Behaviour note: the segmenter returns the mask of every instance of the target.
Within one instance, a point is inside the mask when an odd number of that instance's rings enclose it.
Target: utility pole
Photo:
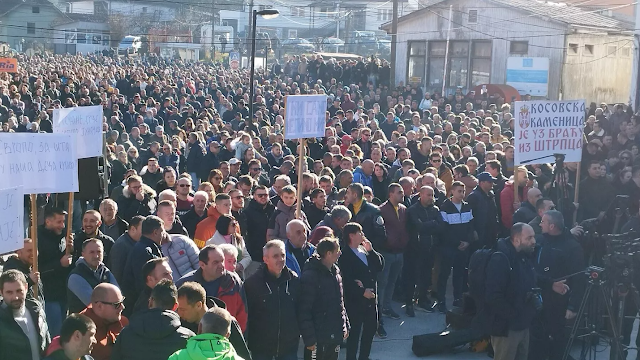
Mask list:
[[[216,64],[215,63],[215,0],[212,0],[211,21],[211,57],[212,63]]]
[[[392,33],[391,38],[390,71],[390,79],[392,88],[395,88],[396,84],[396,76],[395,71],[396,59],[397,37],[398,13],[398,0],[393,0],[392,15],[392,22],[391,29]]]
[[[249,5],[249,26],[246,32],[246,39],[245,46],[247,46],[252,39],[250,39],[250,34],[252,31],[254,24],[253,25],[254,19],[253,13],[254,9],[254,0],[250,0]],[[247,50],[247,54],[252,57],[255,56],[253,52],[249,54],[248,48]],[[248,58],[248,61],[251,61],[251,58]]]
[[[442,91],[441,96],[443,97],[447,97],[445,96],[445,92],[447,73],[447,67],[449,59],[450,34],[452,22],[451,23],[452,17],[452,5],[450,5],[448,22],[448,27],[446,43],[445,55],[444,66],[443,74]]]
[[[340,1],[338,0],[336,3],[336,38],[339,38],[340,34]]]
[[[636,2],[635,9],[635,22],[633,43],[631,47],[633,54],[632,76],[630,94],[630,102],[635,112],[637,112],[640,104],[640,5]]]

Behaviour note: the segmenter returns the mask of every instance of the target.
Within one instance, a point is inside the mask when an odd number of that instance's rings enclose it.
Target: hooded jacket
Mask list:
[[[70,313],[78,313],[85,309],[90,304],[92,291],[99,283],[109,283],[118,286],[115,278],[107,267],[102,263],[99,264],[96,270],[90,268],[82,256],[77,262],[68,279],[67,292],[68,307]]]
[[[177,313],[170,310],[164,310],[156,308],[151,308],[138,313],[130,319],[129,325],[123,328],[117,338],[112,351],[111,360],[166,360],[172,354],[178,350],[185,348],[188,339],[196,335],[191,331],[181,326],[180,319]]]
[[[280,200],[277,205],[275,210],[270,219],[267,234],[267,240],[278,239],[287,239],[286,230],[286,226],[288,222],[296,218],[296,204],[291,206],[287,206]],[[305,223],[305,227],[309,230],[311,229],[304,211],[301,210],[301,220]]]
[[[144,196],[143,200],[139,201],[136,197],[130,190],[128,185],[123,188],[122,194],[117,201],[118,205],[118,213],[125,221],[129,222],[136,215],[148,216],[155,213],[157,203],[155,199],[157,195],[155,191],[149,186],[145,184],[142,184],[142,189]]]
[[[245,281],[245,292],[247,299],[247,305],[251,312],[247,325],[248,342],[249,348],[254,354],[277,357],[297,351],[300,334],[296,311],[299,303],[300,289],[300,280],[294,272],[285,266],[279,278],[275,278],[263,263],[256,272]]]
[[[221,335],[216,334],[204,333],[205,334],[200,334],[188,339],[187,344],[185,349],[179,350],[169,357],[168,360],[243,360],[243,358],[236,354],[236,351],[227,338]]]
[[[3,302],[0,305],[0,359],[23,360],[32,360],[32,354],[30,342],[22,329],[14,319],[12,310]],[[25,308],[30,314],[37,332],[38,332],[38,345],[42,356],[45,350],[51,341],[45,315],[44,308],[39,302],[29,299],[25,299]]]
[[[199,267],[198,257],[199,251],[194,242],[184,235],[169,235],[171,240],[171,241],[163,243],[161,246],[162,252],[167,258],[175,279],[178,279],[183,276]]]
[[[194,237],[194,241],[200,250],[206,245],[206,241],[214,235],[216,231],[216,225],[217,221],[220,217],[222,215],[214,206],[210,206],[207,210],[207,217],[199,222],[196,226]]]
[[[333,264],[330,270],[321,261],[319,255],[314,254],[308,261],[300,278],[301,288],[301,298],[298,304],[298,322],[305,347],[317,344],[324,345],[336,345],[342,343],[344,335],[349,331],[350,327],[344,304],[342,279],[339,268]]]

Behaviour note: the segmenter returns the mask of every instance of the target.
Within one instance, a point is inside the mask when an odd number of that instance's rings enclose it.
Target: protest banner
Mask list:
[[[300,139],[299,148],[298,178],[296,214],[296,218],[301,218],[302,174],[303,164],[306,152],[306,138],[324,137],[325,133],[327,102],[327,95],[289,95],[285,97],[285,104],[284,135],[285,139]]]
[[[514,138],[515,152],[514,165],[529,165],[553,162],[554,154],[561,154],[565,156],[564,162],[580,162],[582,153],[583,137],[585,118],[585,100],[570,100],[568,101],[516,101],[514,113]]]
[[[23,194],[78,192],[78,180],[76,148],[76,143],[74,137],[68,134],[18,133],[0,133],[0,178],[3,182],[3,186],[12,187],[23,185]]]
[[[0,58],[0,72],[17,73],[18,71],[18,62],[16,58]]]
[[[298,139],[318,137],[324,137],[325,133],[327,102],[327,95],[291,95],[285,97],[285,117],[284,121],[285,125],[284,133],[285,139]]]
[[[9,188],[0,190],[0,254],[11,252],[23,248],[24,244],[24,199],[22,186]]]
[[[97,106],[75,107],[68,108],[54,109],[53,114],[53,133],[68,134],[73,135],[76,141],[76,150],[78,159],[94,157],[99,157],[103,155],[103,133],[102,129],[103,111],[102,105]]]

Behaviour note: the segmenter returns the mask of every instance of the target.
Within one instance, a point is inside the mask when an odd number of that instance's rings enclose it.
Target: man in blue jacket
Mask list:
[[[294,219],[287,223],[286,228],[287,239],[286,244],[286,266],[300,277],[306,261],[315,252],[315,247],[307,241],[307,233],[305,225],[301,220]]]

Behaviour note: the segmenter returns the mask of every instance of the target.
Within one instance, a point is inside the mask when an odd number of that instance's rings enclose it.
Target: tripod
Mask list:
[[[572,328],[562,360],[567,360],[569,356],[574,341],[578,338],[584,338],[580,356],[580,360],[592,359],[595,360],[598,352],[596,348],[602,337],[611,345],[611,355],[610,360],[624,360],[623,355],[622,346],[620,342],[619,328],[616,324],[611,301],[607,293],[609,289],[606,286],[606,281],[600,277],[604,269],[591,266],[588,270],[589,281],[578,311],[575,322]],[[599,320],[596,311],[597,307],[598,295],[602,295],[602,300],[605,305],[606,314],[605,315],[608,319],[612,334],[612,336],[607,335],[598,325]],[[585,324],[586,333],[582,335],[578,335],[578,331],[583,320]],[[587,304],[592,311],[586,314],[594,322],[590,325],[588,319],[584,319]],[[600,292],[591,292],[596,287]]]

